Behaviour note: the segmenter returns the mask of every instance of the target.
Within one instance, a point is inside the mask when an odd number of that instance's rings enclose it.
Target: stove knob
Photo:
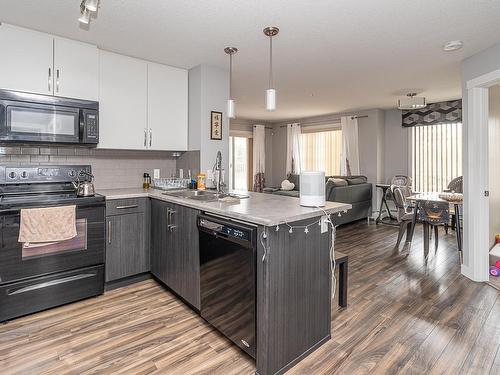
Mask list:
[[[74,170],[70,170],[68,173],[69,177],[73,178],[77,175],[76,174]]]
[[[10,179],[15,179],[17,175],[16,173],[12,171],[12,173],[11,171],[8,175]]]
[[[20,178],[26,178],[28,177],[28,173],[26,171],[22,171],[24,172],[21,172],[20,176],[22,177]]]

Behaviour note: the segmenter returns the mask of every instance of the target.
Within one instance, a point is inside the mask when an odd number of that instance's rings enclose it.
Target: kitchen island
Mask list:
[[[348,204],[329,202],[322,208],[301,207],[297,198],[258,193],[245,193],[250,197],[234,202],[204,201],[168,195],[161,191],[152,189],[145,191],[141,189],[118,189],[99,191],[108,201],[147,198],[152,200],[151,226],[153,230],[151,249],[151,271],[156,277],[161,271],[154,265],[155,233],[169,225],[161,218],[174,212],[182,212],[179,222],[190,226],[181,246],[186,246],[186,241],[198,247],[196,219],[199,213],[251,224],[256,227],[256,258],[255,262],[256,284],[255,302],[256,310],[256,373],[262,375],[283,373],[329,339],[331,332],[331,254],[332,228],[324,222],[325,213],[332,214],[332,220],[352,207]],[[199,296],[178,294],[199,313]],[[176,209],[164,211],[154,208],[160,204],[167,204]],[[174,231],[183,229],[175,222]],[[189,272],[199,272],[199,268],[193,268]],[[187,282],[200,280],[193,277]]]

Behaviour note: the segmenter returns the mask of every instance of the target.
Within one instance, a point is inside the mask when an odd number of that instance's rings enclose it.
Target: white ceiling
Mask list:
[[[228,60],[222,48],[235,45],[240,50],[234,59],[234,93],[239,117],[266,120],[278,120],[360,109],[393,107],[399,95],[413,90],[424,95],[431,101],[461,97],[459,61],[500,41],[500,1],[496,0],[280,0],[101,0],[97,19],[92,20],[89,30],[82,29],[77,22],[80,0],[0,0],[0,20],[96,44],[101,48],[185,68],[206,64],[227,67]],[[272,113],[264,110],[264,92],[267,82],[268,41],[261,31],[267,25],[277,25],[281,31],[274,43],[275,71],[275,85],[278,91],[278,110]],[[442,44],[453,39],[464,40],[464,47],[461,51],[446,53],[442,51]]]

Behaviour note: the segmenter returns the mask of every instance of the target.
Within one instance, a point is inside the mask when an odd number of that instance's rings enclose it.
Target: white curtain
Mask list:
[[[286,172],[286,176],[289,176],[291,174],[299,174],[301,171],[301,159],[300,155],[301,147],[301,127],[299,123],[287,124],[287,149]]]
[[[359,152],[358,129],[358,119],[351,116],[341,116],[342,138],[342,155],[341,174],[345,176],[352,175],[360,175],[359,160]]]
[[[265,175],[265,126],[261,125],[254,125],[253,130],[253,190],[258,192],[262,192],[265,184],[264,173]]]

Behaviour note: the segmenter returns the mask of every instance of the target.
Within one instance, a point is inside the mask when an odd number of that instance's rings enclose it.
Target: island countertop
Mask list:
[[[164,201],[178,204],[211,213],[220,215],[256,224],[267,226],[273,226],[321,216],[326,212],[331,214],[345,211],[352,208],[351,204],[327,201],[325,206],[320,208],[300,206],[298,198],[269,194],[250,192],[235,192],[250,196],[240,200],[236,203],[229,203],[218,201],[199,201],[187,198],[178,197],[162,194],[166,192],[155,189],[144,190],[140,188],[127,188],[125,189],[111,189],[99,190],[96,192],[104,196],[108,200],[147,197]]]

